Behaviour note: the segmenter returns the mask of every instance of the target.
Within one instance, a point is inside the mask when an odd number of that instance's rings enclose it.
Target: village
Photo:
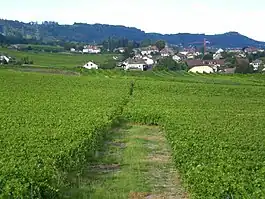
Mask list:
[[[185,48],[180,50],[176,50],[168,45],[166,44],[164,48],[160,50],[154,45],[142,48],[136,48],[132,49],[131,56],[123,60],[119,60],[119,56],[113,56],[113,60],[117,60],[117,67],[121,68],[125,70],[140,70],[142,71],[155,69],[158,67],[162,60],[169,59],[173,60],[176,64],[180,64],[185,65],[188,72],[199,73],[223,73],[227,74],[231,73],[235,73],[237,64],[244,64],[251,68],[251,72],[265,72],[265,68],[264,64],[265,54],[264,49],[260,49],[251,47],[242,48],[232,48],[222,49],[223,48],[216,49],[212,48],[208,48],[204,45],[202,52],[195,47]],[[96,46],[86,45],[81,53],[98,54],[102,53],[100,46]],[[89,69],[99,69],[100,65],[91,61],[86,64],[82,67]],[[121,47],[115,49],[114,52],[122,54],[127,50]],[[71,49],[71,52],[75,52],[75,49]]]
[[[164,46],[150,45],[146,47],[132,48],[130,52],[128,52],[128,48],[124,47],[115,48],[112,53],[108,50],[105,52],[102,45],[84,45],[81,51],[71,47],[68,54],[79,54],[84,56],[91,55],[101,56],[113,53],[112,60],[112,64],[115,63],[115,67],[109,67],[108,69],[116,68],[128,71],[129,70],[138,70],[142,71],[151,70],[181,70],[194,73],[221,73],[225,74],[238,73],[248,73],[265,72],[265,54],[264,49],[254,48],[255,47],[237,48],[224,48],[226,49],[209,47],[204,39],[202,46],[193,46],[177,48],[164,42]],[[88,69],[106,69],[102,64],[93,60],[89,60],[80,67]],[[13,59],[9,56],[0,54],[0,64],[9,64]],[[32,61],[26,57],[22,62],[25,65],[32,64]],[[17,45],[13,45],[14,50],[19,50]]]

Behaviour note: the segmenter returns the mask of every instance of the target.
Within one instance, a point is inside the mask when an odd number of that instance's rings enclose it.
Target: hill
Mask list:
[[[5,20],[0,20],[0,33],[8,37],[17,37],[27,39],[34,39],[44,41],[42,42],[61,40],[65,41],[88,42],[100,42],[109,37],[125,38],[136,41],[141,41],[146,39],[157,40],[161,39],[167,41],[168,43],[177,45],[181,44],[186,46],[190,43],[203,41],[205,37],[210,43],[210,45],[214,47],[239,47],[252,46],[265,48],[265,42],[257,41],[241,34],[237,32],[228,32],[228,33],[212,35],[183,33],[171,34],[147,33],[139,29],[131,27],[127,27],[119,25],[97,24],[74,23],[73,25],[61,25],[56,22],[44,22],[40,24],[34,22],[26,23],[17,21]]]

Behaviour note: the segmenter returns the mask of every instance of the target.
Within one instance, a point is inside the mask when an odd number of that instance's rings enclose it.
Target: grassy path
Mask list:
[[[93,164],[87,167],[87,168],[80,177],[72,176],[73,185],[67,192],[67,198],[98,199],[151,199],[174,198],[178,199],[187,197],[180,185],[178,175],[170,158],[170,149],[163,134],[157,127],[141,126],[136,125],[130,126],[128,125],[120,129],[117,129],[110,133],[102,150],[98,152],[98,156]]]

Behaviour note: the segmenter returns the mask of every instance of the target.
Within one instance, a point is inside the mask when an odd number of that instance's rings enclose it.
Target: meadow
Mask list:
[[[264,124],[265,111],[264,107],[265,83],[262,75],[196,75],[185,73],[163,72],[149,72],[145,73],[116,71],[89,71],[80,76],[74,76],[34,73],[29,73],[0,69],[0,143],[0,198],[57,198],[59,193],[67,183],[67,174],[73,170],[80,170],[91,161],[100,144],[116,125],[123,119],[130,123],[141,125],[157,126],[164,132],[171,149],[174,164],[179,173],[182,184],[190,198],[265,198],[265,145]],[[122,184],[115,180],[107,181],[115,193]],[[128,156],[137,156],[136,149],[131,146]],[[143,128],[139,134],[148,136],[150,132]],[[138,188],[131,184],[129,188],[137,190]],[[141,144],[138,139],[133,145]],[[132,174],[129,179],[134,179]]]
[[[33,61],[33,66],[38,67],[64,68],[69,69],[70,69],[74,68],[78,66],[82,66],[89,61],[92,61],[99,65],[103,64],[113,59],[113,54],[101,54],[97,55],[85,54],[81,54],[59,53],[38,52],[28,51],[20,51],[4,48],[0,48],[0,54],[6,54],[19,60],[25,57],[29,57],[29,59]]]

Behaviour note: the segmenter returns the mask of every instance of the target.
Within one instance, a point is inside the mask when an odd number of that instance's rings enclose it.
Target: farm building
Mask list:
[[[220,49],[217,50],[216,53],[217,54],[223,53],[224,51],[224,50],[220,48]]]
[[[98,69],[98,65],[90,61],[91,62],[86,63],[83,67],[87,69]]]
[[[160,51],[161,56],[163,57],[167,57],[173,55],[174,55],[174,51],[170,48],[166,47]]]
[[[172,58],[173,60],[177,62],[181,61],[181,57],[177,55],[174,55]]]
[[[154,60],[146,56],[142,58],[145,62],[147,65],[153,65],[154,64]]]
[[[0,63],[9,63],[10,59],[9,57],[1,55],[0,58]]]
[[[96,46],[86,45],[88,46],[84,46],[83,53],[96,54],[101,53],[101,49]]]
[[[132,70],[130,69],[136,70],[140,70],[144,71],[147,67],[147,65],[144,59],[139,58],[135,58],[135,59],[130,58],[128,59],[123,63],[124,65],[124,70]]]
[[[217,71],[221,68],[220,67],[224,66],[225,63],[224,60],[220,59],[222,60],[204,60],[197,59],[193,60],[187,60],[186,62],[188,66],[188,67],[191,71],[192,69],[195,70],[195,69],[192,68],[197,67],[202,67],[201,69],[205,68],[204,69],[208,68],[205,66],[209,66],[207,67],[212,68],[208,70],[213,70],[213,72],[219,72]]]
[[[142,48],[141,51],[141,55],[145,56],[148,55],[152,54],[153,53],[158,53],[159,51],[157,47],[155,46],[148,46],[150,47]]]
[[[214,73],[214,69],[212,67],[208,66],[194,66],[196,67],[192,67],[188,72],[197,73]]]
[[[76,52],[76,49],[75,48],[71,48],[70,51],[71,52]]]
[[[189,68],[196,66],[216,66],[221,67],[219,66],[224,66],[225,63],[223,59],[219,60],[204,60],[196,59],[194,60],[187,60],[186,62]]]
[[[262,64],[263,62],[260,60],[258,59],[249,64],[253,67],[254,72],[255,71],[257,71]]]

